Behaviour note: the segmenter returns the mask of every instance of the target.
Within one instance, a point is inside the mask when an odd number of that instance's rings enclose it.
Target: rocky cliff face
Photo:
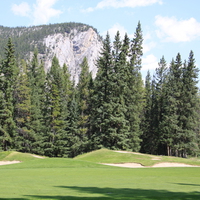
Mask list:
[[[85,57],[88,59],[89,68],[92,73],[93,77],[96,75],[97,69],[95,64],[102,46],[102,41],[96,30],[91,26],[85,24],[79,23],[69,22],[71,23],[66,23],[45,25],[29,27],[17,27],[13,28],[0,26],[0,59],[4,57],[4,47],[7,45],[8,37],[11,37],[15,46],[16,55],[20,61],[20,59],[31,60],[33,53],[34,49],[37,47],[39,54],[40,59],[44,62],[46,71],[51,67],[52,58],[56,55],[59,60],[61,67],[65,62],[68,67],[71,74],[72,80],[73,78],[77,84],[80,72],[80,65]]]
[[[90,27],[87,31],[79,32],[75,29],[71,30],[71,32],[69,33],[58,33],[51,35],[49,35],[43,39],[43,43],[46,47],[46,51],[45,56],[43,55],[45,65],[45,69],[49,69],[51,65],[52,58],[53,58],[55,54],[59,61],[62,67],[64,63],[68,66],[72,79],[74,79],[76,84],[78,82],[80,71],[80,65],[85,57],[87,58],[89,66],[89,69],[92,73],[93,77],[95,77],[97,71],[96,62],[102,47],[102,42],[97,33],[91,28]]]

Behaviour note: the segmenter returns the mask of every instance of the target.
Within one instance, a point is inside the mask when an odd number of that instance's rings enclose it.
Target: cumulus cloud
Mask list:
[[[33,14],[34,20],[33,24],[35,25],[42,24],[46,24],[49,20],[50,18],[54,17],[58,17],[62,12],[59,10],[57,10],[51,7],[58,1],[56,0],[37,0],[36,5],[34,5],[34,12]]]
[[[114,24],[110,29],[107,29],[109,30],[102,33],[102,34],[105,38],[105,36],[107,33],[108,32],[112,41],[113,41],[118,30],[120,33],[121,39],[123,39],[125,34],[126,32],[127,34],[127,31],[123,26],[118,23]],[[129,37],[131,36],[130,34]]]
[[[148,32],[144,35],[143,48],[143,53],[147,53],[148,52],[154,48],[156,47],[156,42],[152,41],[152,38],[150,32]]]
[[[15,15],[30,17],[32,20],[32,24],[34,25],[45,24],[53,17],[58,17],[62,12],[63,11],[52,8],[54,5],[58,0],[36,0],[36,3],[33,5],[31,5],[26,2],[24,2],[18,5],[17,4],[13,4],[11,9]]]
[[[196,19],[195,18],[191,18],[187,20],[178,20],[177,18],[173,17],[163,17],[159,15],[155,17],[155,23],[158,28],[156,31],[157,36],[162,39],[166,42],[186,42],[191,41],[195,39],[200,37],[200,23],[196,21]]]
[[[99,2],[94,8],[90,7],[83,11],[90,12],[91,12],[97,9],[102,9],[108,7],[119,8],[128,7],[133,8],[138,7],[147,6],[157,3],[161,4],[163,3],[162,0],[103,0]]]
[[[31,10],[29,4],[25,2],[20,3],[22,4],[16,5],[18,4],[13,4],[11,8],[11,9],[15,15],[24,16],[29,16]]]
[[[158,61],[157,57],[152,54],[150,54],[148,55],[142,59],[142,70],[153,70],[157,68],[158,68]]]

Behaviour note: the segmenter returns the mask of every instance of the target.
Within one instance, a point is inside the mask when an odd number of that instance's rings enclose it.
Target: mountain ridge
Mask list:
[[[56,56],[58,59],[61,66],[65,63],[68,66],[71,77],[77,83],[79,78],[80,70],[80,65],[85,57],[87,58],[89,67],[93,77],[95,77],[97,71],[96,62],[99,56],[99,53],[102,47],[102,39],[95,28],[86,24],[70,22],[71,23],[66,23],[45,25],[28,27],[15,27],[15,28],[0,26],[0,56],[1,60],[4,56],[3,54],[8,38],[11,37],[14,45],[15,46],[16,56],[19,59],[24,59],[30,61],[32,57],[34,49],[37,48],[39,55],[39,59],[44,63],[46,72],[50,68],[53,57]]]

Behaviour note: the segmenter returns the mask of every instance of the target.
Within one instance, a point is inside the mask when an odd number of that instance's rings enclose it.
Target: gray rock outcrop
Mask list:
[[[69,33],[58,33],[51,35],[49,35],[43,39],[43,43],[46,47],[46,51],[44,59],[45,69],[47,70],[49,69],[51,65],[52,59],[55,55],[58,59],[61,66],[63,66],[64,63],[68,66],[71,77],[75,82],[76,83],[78,82],[80,73],[80,65],[85,57],[86,57],[88,61],[89,69],[92,73],[92,75],[94,78],[97,72],[96,61],[98,59],[102,46],[102,42],[100,38],[96,32],[91,28],[90,27],[87,31],[79,32],[75,29],[74,29]]]

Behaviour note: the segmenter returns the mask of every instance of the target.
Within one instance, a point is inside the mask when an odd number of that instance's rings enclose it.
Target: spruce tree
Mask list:
[[[139,151],[140,149],[140,144],[141,140],[140,139],[141,133],[142,133],[140,128],[141,118],[140,118],[142,110],[143,102],[143,86],[141,74],[140,70],[141,68],[143,51],[142,53],[142,42],[143,42],[141,26],[140,21],[136,27],[136,31],[133,40],[131,41],[131,45],[129,57],[130,57],[130,62],[128,66],[127,80],[128,84],[126,91],[125,103],[127,108],[126,117],[130,124],[129,126],[130,126],[131,135],[129,139],[129,145],[131,150],[135,151]]]
[[[89,128],[89,116],[90,92],[89,87],[91,75],[90,76],[89,68],[87,60],[87,58],[84,58],[83,61],[80,66],[81,68],[81,72],[79,78],[79,82],[77,86],[77,92],[78,112],[79,116],[78,125],[78,131],[77,135],[79,136],[80,140],[80,145],[79,149],[81,150],[85,148],[86,148],[87,139]]]
[[[160,138],[164,146],[162,147],[166,149],[165,154],[174,155],[178,156],[179,146],[179,141],[183,132],[182,133],[182,128],[180,118],[180,112],[182,105],[183,107],[181,100],[181,91],[183,86],[182,77],[182,63],[180,54],[178,53],[175,60],[173,59],[170,65],[168,78],[166,86],[166,93],[165,102],[166,100],[165,106],[165,110],[163,114],[163,121],[161,126],[162,128],[162,134]]]
[[[17,150],[23,152],[32,152],[32,147],[36,141],[36,138],[34,132],[30,130],[30,125],[31,105],[31,90],[29,86],[27,72],[27,66],[26,62],[22,59],[20,67],[20,72],[17,78],[15,89],[15,97],[14,95],[15,101],[14,117],[17,127],[17,134],[15,140],[15,145]]]
[[[14,97],[13,99],[14,93],[15,84],[17,73],[16,60],[14,54],[14,46],[12,42],[11,38],[9,38],[6,49],[5,50],[5,58],[2,63],[0,67],[0,75],[1,73],[0,82],[0,92],[2,105],[1,108],[1,125],[0,123],[1,129],[0,135],[1,141],[1,146],[4,151],[8,150],[9,149],[14,148],[14,139],[16,135],[16,126],[14,120]]]
[[[33,153],[42,154],[40,155],[44,154],[43,147],[43,134],[45,130],[44,121],[44,105],[45,95],[44,91],[45,87],[45,81],[46,77],[43,63],[39,63],[38,56],[38,52],[36,48],[32,60],[28,67],[28,76],[29,86],[31,90],[31,106],[30,123],[29,127],[32,134],[36,136],[36,141],[33,145],[33,150],[32,148]]]
[[[113,74],[112,61],[112,57],[111,46],[110,37],[108,33],[107,33],[106,37],[103,43],[103,47],[100,58],[97,62],[98,71],[97,74],[94,84],[94,93],[92,101],[93,106],[92,111],[91,121],[92,127],[92,131],[93,133],[91,137],[92,137],[94,147],[93,148],[109,147],[110,145],[108,141],[109,135],[109,122],[110,116],[109,112],[110,92],[111,94],[109,83],[110,85],[110,77],[112,72]]]
[[[182,157],[187,157],[188,153],[193,155],[197,155],[197,153],[199,150],[198,143],[197,145],[198,135],[194,132],[197,128],[198,122],[198,112],[197,114],[198,106],[198,89],[197,85],[198,81],[197,82],[198,76],[198,70],[195,64],[194,54],[192,50],[189,55],[189,57],[188,62],[185,62],[183,69],[183,85],[181,97],[182,101],[182,105],[180,113],[181,117],[180,115],[181,124],[183,132],[182,136],[179,141],[179,150]]]
[[[69,157],[73,157],[77,156],[81,151],[82,153],[82,149],[80,149],[81,145],[81,141],[78,132],[79,134],[79,126],[78,124],[80,115],[79,114],[79,106],[77,98],[78,100],[77,88],[76,88],[73,83],[71,90],[70,97],[68,104],[68,110],[69,114],[67,119],[68,123],[66,130],[68,134],[68,144],[69,148],[68,155]]]
[[[92,114],[93,130],[92,130],[95,134],[93,135],[94,143],[96,142],[98,144],[97,148],[103,146],[112,149],[119,149],[130,150],[129,142],[130,134],[129,127],[129,123],[125,116],[127,109],[125,103],[124,95],[126,94],[127,84],[127,76],[126,59],[129,47],[127,47],[128,39],[126,34],[125,41],[126,43],[122,44],[120,40],[120,35],[118,31],[113,42],[113,49],[111,53],[111,47],[109,34],[104,41],[104,47],[102,52],[102,56],[98,62],[98,73],[94,83],[93,107]]]
[[[154,152],[151,153],[167,154],[166,153],[166,141],[162,141],[163,137],[163,133],[166,130],[162,130],[163,118],[165,114],[165,108],[167,107],[166,98],[167,100],[166,88],[168,72],[167,65],[167,64],[163,55],[158,64],[159,66],[156,70],[153,80],[154,87],[153,96],[152,112],[153,116],[152,115],[153,125],[153,129],[152,129],[154,133],[153,135],[154,141],[153,146],[154,144]],[[171,141],[167,141],[167,143],[169,142]]]
[[[64,98],[65,97],[64,92],[65,92],[62,70],[56,57],[54,57],[52,61],[52,65],[47,75],[47,89],[46,87],[47,93],[46,92],[47,98],[47,103],[46,101],[47,110],[45,119],[46,123],[47,130],[46,131],[44,141],[44,147],[45,155],[57,157],[60,156],[64,156],[66,152],[67,144],[66,146],[67,141],[65,140],[64,140],[66,136],[66,125],[67,125],[65,112],[63,112],[64,107],[62,105],[64,99],[64,103],[67,103]]]
[[[142,126],[141,124],[142,130],[143,132],[141,137],[142,141],[141,146],[141,150],[139,151],[146,153],[152,153],[152,149],[156,146],[154,144],[153,146],[154,136],[153,128],[152,124],[153,120],[152,109],[152,85],[150,73],[148,70],[147,75],[145,81],[145,97],[144,95],[145,101],[144,112],[142,120]]]

